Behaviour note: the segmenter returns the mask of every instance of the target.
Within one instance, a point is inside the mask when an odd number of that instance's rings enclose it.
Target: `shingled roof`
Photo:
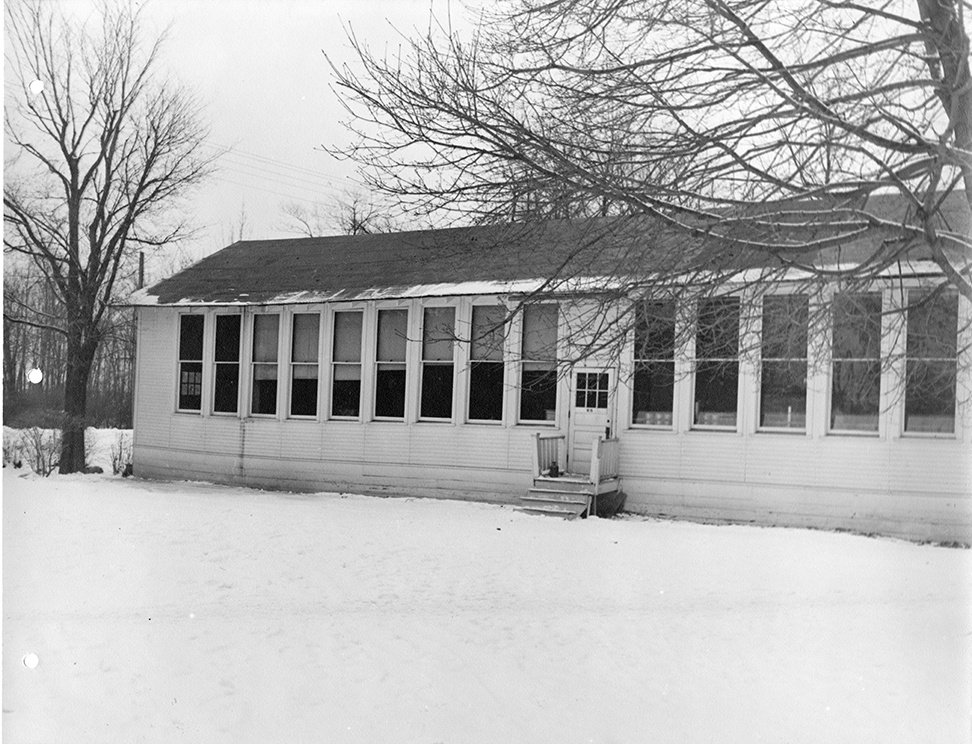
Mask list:
[[[727,241],[704,237],[648,217],[572,220],[332,237],[239,241],[167,279],[133,294],[128,305],[251,305],[322,302],[361,299],[530,292],[543,288],[552,278],[587,278],[588,287],[620,277],[646,276],[650,272],[690,271],[706,268],[734,271],[780,264],[779,256],[759,252],[735,250]],[[844,260],[871,252],[886,235],[873,234],[815,256],[831,260],[838,254]],[[911,252],[911,258],[926,258],[927,251]],[[867,205],[880,207],[880,212],[889,213],[888,205]]]

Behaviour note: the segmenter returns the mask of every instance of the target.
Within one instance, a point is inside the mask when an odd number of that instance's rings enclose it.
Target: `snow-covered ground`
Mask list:
[[[629,519],[569,521],[523,515],[507,507],[446,501],[271,493],[201,484],[162,484],[105,476],[40,477],[8,467],[3,470],[3,733],[5,742],[376,742],[471,743],[528,742],[965,742],[972,736],[972,551],[823,532],[714,526]]]

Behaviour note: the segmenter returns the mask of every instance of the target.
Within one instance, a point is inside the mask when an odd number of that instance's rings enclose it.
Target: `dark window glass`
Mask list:
[[[278,383],[278,367],[277,363],[278,351],[279,315],[255,315],[253,326],[251,412],[255,414],[271,415],[276,413],[276,407]]]
[[[579,408],[587,408],[606,409],[608,401],[608,373],[576,373],[575,406]]]
[[[442,418],[447,419],[452,417],[453,375],[454,366],[455,310],[451,306],[438,308],[425,308],[423,316],[423,336],[422,351],[423,363],[421,387],[420,416],[424,418]]]
[[[556,358],[559,310],[558,305],[528,305],[523,312],[523,334],[521,348],[521,374],[519,419],[523,421],[555,421],[557,394],[557,377]]]
[[[671,426],[673,420],[675,320],[673,302],[644,302],[637,305],[635,326],[634,371],[632,383],[632,421],[636,424]]]
[[[881,295],[876,293],[838,295],[834,301],[833,309],[831,430],[877,431],[879,422],[881,364],[880,357],[881,335]]]
[[[808,336],[809,307],[808,298],[804,295],[764,296],[762,312],[761,365],[760,388],[760,427],[805,429],[806,421],[807,340]]]
[[[203,343],[204,315],[181,315],[180,321],[178,409],[188,411],[201,411],[202,391],[202,365]]]
[[[699,301],[696,338],[695,394],[695,425],[736,426],[738,392],[739,364],[738,357],[740,306],[738,298],[719,297]]]
[[[216,332],[214,356],[215,360],[213,407],[214,412],[227,413],[236,413],[238,408],[240,364],[240,341],[241,315],[217,315],[216,320]]]
[[[909,300],[909,308],[907,314],[907,352],[905,408],[905,432],[953,433],[955,429],[957,359],[958,298],[954,295],[928,295],[912,291]]]
[[[469,419],[476,420],[498,421],[502,419],[503,412],[504,366],[502,362],[479,362],[473,361],[470,368],[470,384]]]

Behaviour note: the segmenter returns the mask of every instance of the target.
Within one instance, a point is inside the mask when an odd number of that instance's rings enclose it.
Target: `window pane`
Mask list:
[[[799,361],[762,361],[761,373],[760,426],[804,429],[806,424],[806,385],[807,363]]]
[[[699,302],[696,342],[696,358],[700,360],[707,359],[734,359],[738,354],[740,306],[738,298],[708,298]]]
[[[671,425],[674,394],[674,362],[653,362],[651,363],[640,363],[636,366],[633,382],[633,421],[637,424]]]
[[[214,406],[214,412],[236,413],[238,405],[239,381],[239,363],[217,363],[215,369]]]
[[[253,384],[251,406],[251,412],[255,414],[274,414],[276,410],[277,380],[277,366],[273,364],[254,364],[253,369]]]
[[[257,362],[275,362],[277,358],[279,315],[255,315],[254,319],[253,342],[253,352],[252,361]]]
[[[955,429],[956,384],[957,363],[953,361],[929,361],[908,359],[907,364],[907,373],[905,407],[905,431],[918,432],[952,433]]]
[[[360,409],[360,386],[361,370],[360,365],[342,365],[334,365],[334,375],[332,391],[332,408],[331,415],[336,416],[349,416],[358,417]]]
[[[708,362],[700,361],[696,363],[695,382],[695,423],[701,425],[736,426],[736,416],[738,381],[738,362]]]
[[[881,343],[881,294],[865,294],[863,295],[838,295],[834,301],[833,359],[879,359]]]
[[[674,354],[675,325],[674,320],[674,303],[653,303],[645,302],[638,305],[635,331],[635,348],[634,353],[635,359],[645,360],[656,359],[671,359]]]
[[[293,319],[292,362],[316,362],[318,358],[319,314],[294,314]]]
[[[318,377],[316,365],[294,365],[291,386],[291,415],[298,416],[313,416],[317,414]]]
[[[473,306],[472,318],[471,359],[479,361],[503,361],[504,325],[505,309],[501,306]]]
[[[877,431],[880,400],[880,361],[835,361],[833,367],[833,381],[831,411],[831,428],[837,430]]]
[[[451,418],[452,414],[453,380],[453,364],[425,364],[423,371],[420,416],[427,418]]]
[[[912,292],[909,296],[910,306],[907,313],[907,357],[911,359],[917,358],[934,359],[956,359],[957,338],[958,297],[954,295],[937,296],[928,300],[920,293]]]
[[[547,420],[552,422],[555,418],[557,387],[557,371],[546,365],[523,363],[521,375],[520,420],[539,421]]]
[[[380,310],[378,314],[378,329],[377,360],[382,361],[404,361],[406,357],[407,319],[407,310]]]
[[[334,339],[333,356],[335,362],[360,362],[361,354],[362,312],[336,312],[334,318]]]
[[[180,342],[179,359],[184,360],[202,360],[203,352],[203,338],[204,316],[200,315],[181,315],[180,320]]]
[[[180,366],[180,378],[178,408],[182,410],[201,410],[202,379],[202,362],[182,362]]]
[[[240,315],[217,315],[216,322],[215,361],[239,362],[240,346]]]
[[[469,418],[477,420],[493,420],[498,421],[502,419],[504,380],[504,366],[502,362],[474,362],[470,368],[470,381]]]
[[[379,364],[376,371],[375,402],[375,415],[381,417],[404,418],[406,381],[406,369],[404,364]]]
[[[806,359],[809,315],[808,298],[804,295],[775,295],[763,297],[761,353],[763,359]]]
[[[559,314],[557,305],[548,304],[544,305],[531,305],[524,308],[523,321],[522,358],[526,360],[541,361],[541,360],[552,361],[556,360],[557,343],[557,329]]]
[[[422,359],[432,361],[451,361],[453,357],[453,347],[455,332],[455,309],[451,307],[425,308],[424,312],[423,333],[423,344]]]

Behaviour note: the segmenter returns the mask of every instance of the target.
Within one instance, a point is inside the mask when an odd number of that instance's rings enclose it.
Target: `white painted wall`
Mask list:
[[[296,312],[322,311],[321,414],[316,420],[287,420],[286,365],[282,363],[278,412],[275,417],[248,417],[249,387],[244,373],[239,415],[211,415],[213,308],[193,310],[207,314],[202,413],[176,413],[178,308],[140,308],[137,382],[135,405],[135,472],[144,478],[209,480],[291,490],[328,490],[437,496],[515,503],[531,482],[531,437],[535,431],[566,431],[571,375],[561,380],[557,419],[550,427],[518,425],[516,382],[520,330],[515,322],[508,335],[504,421],[494,424],[464,423],[467,385],[465,348],[457,349],[454,388],[457,402],[452,423],[418,421],[421,299],[347,304],[365,312],[361,421],[327,420],[332,306],[297,306]],[[829,378],[824,368],[811,375],[806,433],[777,433],[756,431],[757,360],[744,360],[740,374],[739,421],[736,431],[701,431],[692,429],[691,343],[682,352],[673,426],[664,430],[633,426],[625,363],[619,374],[616,430],[622,442],[621,469],[629,512],[697,519],[838,528],[926,539],[972,541],[972,335],[966,328],[960,341],[959,412],[955,437],[906,436],[902,433],[903,400],[890,392],[896,371],[888,367],[880,431],[874,436],[833,435],[826,432]],[[373,421],[374,329],[377,307],[402,306],[410,308],[409,380],[405,421]],[[460,336],[470,321],[473,297],[435,299],[456,307]],[[242,363],[247,367],[252,310],[244,310]],[[281,332],[280,361],[289,360],[289,328],[286,307]],[[968,302],[959,305],[962,318],[972,317]],[[567,325],[582,314],[573,313],[561,323],[566,336]],[[497,297],[483,297],[474,302],[494,303]]]

